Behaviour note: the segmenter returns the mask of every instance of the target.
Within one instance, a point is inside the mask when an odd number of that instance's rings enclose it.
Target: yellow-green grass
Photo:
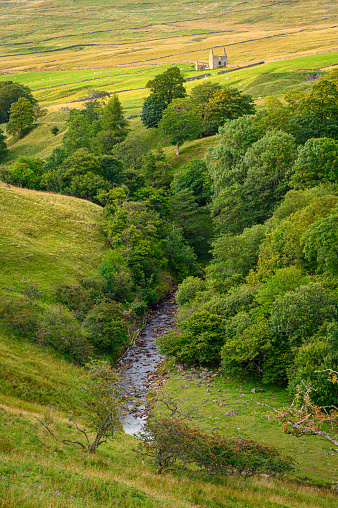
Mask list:
[[[332,490],[313,488],[291,480],[284,481],[263,477],[246,480],[232,477],[224,478],[191,479],[170,474],[156,475],[154,467],[149,460],[134,452],[139,444],[134,437],[121,433],[117,434],[114,441],[101,446],[95,455],[84,453],[78,446],[58,442],[41,426],[36,417],[42,418],[46,401],[61,404],[51,421],[51,429],[58,438],[81,440],[67,420],[67,410],[75,410],[76,420],[80,424],[83,401],[81,386],[83,377],[81,369],[66,362],[56,354],[35,345],[5,337],[0,331],[0,349],[2,357],[0,413],[0,506],[8,508],[35,508],[39,506],[58,507],[101,507],[112,506],[119,508],[199,508],[336,508],[337,496]],[[210,412],[208,403],[206,410],[207,416]]]
[[[104,90],[111,93],[117,92],[127,115],[140,112],[143,100],[150,93],[146,88],[147,81],[166,69],[169,64],[157,66],[153,65],[139,69],[135,68],[119,69],[101,69],[65,71],[38,71],[24,73],[20,72],[0,76],[1,81],[10,79],[21,84],[29,86],[42,106],[47,106],[53,110],[53,105],[66,106],[71,108],[84,106],[81,98],[86,97],[91,90]],[[223,85],[235,86],[248,93],[252,92],[255,98],[271,93],[277,96],[282,96],[285,91],[295,85],[302,84],[306,87],[311,85],[306,80],[308,72],[315,72],[319,69],[330,70],[329,66],[338,64],[338,51],[295,57],[273,61],[247,69],[242,69],[221,75],[217,75],[216,71],[211,71],[211,76],[201,81],[186,82],[188,94],[192,88],[206,79],[219,82]],[[261,75],[272,74],[269,79],[274,80],[274,73],[286,73],[287,84],[278,85],[280,76],[276,76],[275,84],[268,89],[263,86],[250,89],[250,84]],[[192,66],[188,64],[179,64],[180,68],[187,78],[201,73],[192,70]]]
[[[14,69],[104,67],[116,65],[130,65],[149,62],[192,62],[196,58],[207,58],[206,52],[213,46],[228,45],[231,62],[251,61],[304,52],[333,49],[336,39],[337,6],[335,0],[327,0],[319,6],[309,0],[265,3],[260,0],[241,5],[234,0],[212,3],[206,1],[178,3],[174,1],[137,3],[127,0],[114,2],[114,6],[104,0],[97,1],[79,0],[75,3],[63,3],[61,8],[59,2],[50,3],[44,0],[30,2],[22,1],[17,4],[2,2],[0,24],[2,32],[0,51],[0,68],[8,72]]]
[[[330,443],[317,437],[305,436],[298,438],[283,433],[281,429],[281,423],[276,421],[269,421],[269,416],[272,412],[268,407],[256,404],[256,402],[266,404],[277,409],[287,408],[290,403],[290,398],[284,389],[272,386],[262,386],[259,381],[248,381],[217,376],[212,379],[212,385],[209,389],[211,393],[207,393],[206,382],[197,387],[198,380],[185,375],[185,371],[179,373],[174,370],[170,374],[170,379],[164,384],[166,392],[187,402],[198,406],[201,417],[199,424],[207,431],[217,428],[217,432],[231,436],[240,436],[277,446],[284,453],[294,457],[298,460],[296,476],[300,478],[305,477],[318,482],[338,484],[338,455],[332,452]],[[253,388],[262,388],[264,392],[250,393]],[[237,415],[227,416],[229,412],[235,411],[236,407],[238,411]]]
[[[66,129],[66,121],[68,115],[66,111],[48,111],[44,110],[47,114],[44,116],[37,119],[37,124],[31,132],[23,138],[18,140],[14,139],[10,136],[7,139],[7,145],[10,150],[9,155],[9,159],[6,161],[9,165],[11,161],[15,160],[20,156],[37,156],[43,159],[52,153],[53,149],[60,145]],[[51,130],[54,126],[58,126],[59,132],[56,136],[52,134]],[[5,123],[2,127],[3,132],[7,132]]]
[[[102,209],[98,206],[87,201],[65,196],[6,186],[0,182],[0,287],[7,288],[14,288],[20,287],[27,281],[34,283],[43,288],[53,286],[58,283],[73,283],[90,274],[100,265],[107,248],[102,231]]]
[[[171,163],[175,171],[179,169],[183,165],[187,163],[192,159],[203,159],[205,155],[208,148],[216,145],[219,143],[219,139],[218,135],[205,138],[198,139],[191,141],[185,142],[180,148],[180,155],[176,157],[176,145],[174,146],[172,145],[164,147],[163,150],[168,159]]]

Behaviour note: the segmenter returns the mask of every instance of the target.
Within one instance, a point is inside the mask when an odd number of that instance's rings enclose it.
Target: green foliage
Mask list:
[[[0,318],[4,326],[9,329],[9,331],[17,335],[27,337],[32,337],[36,331],[38,326],[38,318],[41,313],[41,309],[35,301],[25,295],[2,291],[0,293]]]
[[[274,97],[270,96],[266,96],[264,103],[265,109],[258,112],[256,116],[255,120],[262,129],[266,132],[270,130],[281,130],[288,133],[295,135],[297,131],[294,124],[293,125],[291,121],[292,117],[290,109],[282,104],[282,102]]]
[[[55,136],[59,133],[59,128],[57,126],[53,126],[51,129],[51,133]]]
[[[241,321],[239,324],[237,314],[235,323],[233,317],[230,330],[227,327],[227,338],[221,350],[222,363],[222,367],[225,373],[250,372],[259,376],[263,375],[264,363],[264,355],[272,346],[272,340],[273,336],[268,321],[263,317],[256,318],[252,323],[249,323],[246,315],[241,314]],[[229,332],[233,326],[236,322],[236,334],[230,336]],[[247,327],[243,328],[247,323]]]
[[[170,173],[172,168],[167,159],[162,149],[158,147],[156,151],[150,151],[145,155],[142,166],[141,170],[145,177],[147,185],[148,185],[157,189],[167,190],[169,186],[172,179],[172,175]]]
[[[289,380],[288,391],[294,398],[298,392],[304,390],[304,386],[310,386],[314,388],[311,399],[315,405],[336,405],[338,394],[338,386],[328,381],[328,373],[327,369],[331,368],[336,370],[338,366],[337,341],[334,349],[328,342],[327,337],[318,335],[314,336],[308,344],[304,344],[299,348],[293,365],[288,374]],[[335,336],[337,337],[337,327],[336,323],[330,327],[334,327]]]
[[[163,112],[167,106],[167,105],[161,98],[154,94],[150,94],[144,101],[142,107],[141,120],[143,124],[146,128],[154,128],[158,127],[158,125],[163,116]]]
[[[321,219],[326,217],[336,205],[338,200],[337,196],[330,193],[334,190],[331,188],[327,189],[314,189],[310,192],[305,191],[297,193],[291,192],[287,200],[276,212],[277,216],[287,214],[293,210],[297,210],[292,213],[275,227],[262,243],[258,266],[261,269],[294,265],[300,268],[313,271],[316,266],[315,261],[313,266],[311,267],[305,257],[303,236],[312,224]],[[290,200],[294,200],[293,205]]]
[[[185,81],[180,69],[176,66],[169,68],[164,72],[156,76],[153,80],[149,80],[145,86],[150,89],[151,93],[157,97],[162,104],[163,102],[167,106],[175,99],[183,98],[186,97],[186,91],[184,85],[183,85]]]
[[[90,308],[94,303],[92,296],[95,296],[90,292],[89,288],[87,289],[81,286],[69,284],[58,284],[55,289],[55,297],[58,302],[64,305],[69,309],[75,313],[77,318],[81,320],[85,317]],[[88,286],[88,280],[87,283]]]
[[[118,251],[114,250],[107,254],[99,268],[99,273],[103,278],[105,282],[104,291],[108,297],[114,300],[121,301],[129,300],[131,297],[134,284],[133,284],[130,271],[127,265],[127,262],[124,256]]]
[[[307,285],[301,286],[293,291],[287,293],[275,301],[271,315],[271,319],[270,323],[272,332],[277,335],[280,339],[289,341],[291,345],[298,346],[309,337],[315,334],[315,333],[324,322],[330,322],[337,317],[337,303],[336,298],[332,293],[328,293],[319,283],[312,283]]]
[[[304,245],[304,252],[305,258],[311,262],[311,265],[315,264],[318,271],[326,271],[335,275],[338,273],[338,210],[335,206],[327,217],[316,221],[310,227],[304,234],[302,238],[302,241]]]
[[[242,194],[242,185],[236,183],[221,190],[214,198],[210,210],[213,221],[214,228],[217,235],[225,235],[230,234],[237,235],[241,233],[248,224],[249,222],[246,211],[246,205]]]
[[[211,135],[217,133],[217,126],[212,122],[206,120],[206,115],[207,109],[209,105],[209,101],[213,98],[216,92],[222,88],[220,84],[208,81],[196,86],[191,90],[190,98],[193,103],[200,118],[202,122],[202,135]]]
[[[171,218],[182,230],[187,243],[193,247],[196,254],[200,256],[208,253],[212,234],[212,225],[206,209],[198,206],[193,193],[190,189],[186,188],[171,196],[170,201]]]
[[[81,332],[81,328],[78,322],[72,313],[64,305],[60,304],[45,312],[39,321],[35,337],[38,343],[42,346],[50,346],[63,353],[67,353],[73,357],[78,363],[84,363],[88,361],[93,352],[93,348]]]
[[[7,131],[15,136],[22,138],[26,134],[32,129],[34,121],[35,116],[33,104],[29,100],[24,97],[20,97],[17,102],[13,103],[12,104],[9,111],[9,120],[7,126]]]
[[[123,315],[123,309],[121,305],[109,300],[103,300],[93,306],[86,317],[84,324],[84,328],[86,336],[90,342],[98,349],[107,353],[116,360],[128,343],[127,327]]]
[[[6,142],[6,137],[5,137],[0,128],[0,164],[5,161],[8,155],[8,150]]]
[[[2,118],[2,122],[7,122],[9,118],[9,115],[12,104],[16,103],[21,98],[26,98],[32,105],[36,105],[37,103],[36,99],[33,96],[31,91],[29,87],[10,81],[0,81],[0,114]]]
[[[207,171],[206,163],[204,161],[197,159],[191,159],[187,164],[181,167],[179,171],[175,173],[172,185],[172,189],[175,194],[185,189],[189,189],[193,192],[196,202],[200,206],[204,206],[208,204],[211,198],[210,181]]]
[[[234,236],[229,234],[220,236],[213,244],[213,259],[208,268],[208,276],[219,284],[227,278],[240,274],[244,276],[248,274],[250,270],[256,265],[258,259],[259,247],[265,236],[266,228],[264,225],[256,225],[243,231],[241,235]]]
[[[89,150],[91,145],[91,135],[90,122],[85,112],[76,109],[72,109],[69,113],[67,121],[67,125],[68,129],[63,138],[63,145],[66,152],[70,154],[80,149],[85,149]]]
[[[95,200],[97,193],[101,190],[110,190],[111,184],[100,175],[101,169],[98,158],[93,154],[84,148],[80,148],[67,157],[54,171],[50,171],[44,174],[41,180],[41,185],[44,189],[69,195],[88,200]]]
[[[298,155],[293,168],[293,172],[291,180],[291,185],[298,189],[300,188],[313,187],[321,183],[326,183],[330,182],[335,183],[338,181],[338,142],[332,139],[323,137],[318,139],[309,139],[304,146],[300,147],[298,151]]]
[[[259,305],[259,313],[267,313],[271,311],[273,306],[273,302],[280,297],[282,297],[286,292],[293,291],[298,287],[307,283],[307,277],[297,268],[293,266],[277,269],[274,274],[271,274],[269,278],[264,282],[258,290],[255,299]]]
[[[216,91],[206,104],[204,115],[204,121],[210,130],[214,131],[225,123],[226,120],[231,120],[246,115],[255,114],[255,108],[252,96],[244,94],[235,88],[229,87],[223,87]]]
[[[195,111],[192,103],[185,99],[175,99],[166,109],[158,126],[160,135],[168,136],[171,144],[177,145],[177,150],[176,155],[179,155],[179,148],[184,142],[184,141],[196,139],[201,131],[201,123],[199,118]]]
[[[197,312],[181,323],[179,332],[170,332],[158,338],[159,347],[161,352],[168,356],[174,356],[178,362],[190,364],[208,364],[218,362],[220,357],[220,351],[224,338],[224,330],[222,320],[218,315],[210,313],[206,310],[202,310]]]
[[[98,132],[95,142],[95,146],[99,154],[110,154],[113,147],[124,140],[127,136],[128,132],[128,123],[124,116],[122,106],[117,95],[115,93],[112,98],[107,103],[103,109],[100,125],[101,128]]]
[[[193,276],[189,276],[179,285],[176,294],[176,300],[179,306],[183,306],[193,300],[198,292],[205,290],[205,282],[201,279]]]
[[[218,146],[209,148],[206,158],[207,169],[211,180],[214,194],[217,195],[227,187],[237,183],[242,184],[246,175],[246,168],[243,168],[241,164],[242,159],[249,147],[260,139],[264,133],[262,129],[257,125],[252,117],[242,117],[232,120],[227,120],[219,130],[221,141]]]
[[[16,163],[9,168],[11,175],[11,182],[15,185],[20,187],[24,187],[32,189],[41,189],[41,179],[43,172],[44,161],[36,157],[26,157],[22,156],[18,158]]]
[[[288,456],[283,455],[274,447],[251,440],[242,438],[232,438],[220,436],[216,434],[209,435],[196,428],[188,426],[185,422],[178,419],[161,416],[152,417],[148,418],[144,428],[138,436],[141,441],[139,448],[141,453],[152,458],[157,468],[157,474],[167,471],[187,471],[193,474],[201,473],[205,476],[212,475],[242,475],[249,477],[258,474],[266,473],[270,475],[288,473],[294,469],[294,460]]]
[[[165,257],[167,258],[169,267],[175,272],[178,281],[180,282],[190,275],[196,273],[197,270],[195,265],[196,261],[196,255],[192,247],[185,242],[181,229],[174,225],[168,229],[166,238],[163,240],[165,252]]]
[[[252,145],[247,151],[243,159],[243,164],[247,169],[247,175],[243,185],[243,196],[246,203],[246,210],[251,224],[264,222],[271,214],[273,209],[288,189],[288,184],[287,173],[291,168],[296,158],[296,145],[294,137],[281,131],[272,131],[267,133],[264,137]]]

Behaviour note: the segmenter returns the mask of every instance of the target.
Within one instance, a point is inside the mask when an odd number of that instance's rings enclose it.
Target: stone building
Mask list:
[[[209,69],[217,69],[222,67],[226,67],[227,63],[227,56],[224,47],[223,51],[223,55],[221,57],[214,55],[213,50],[212,48],[209,55]]]
[[[226,67],[227,63],[227,56],[224,47],[223,51],[223,55],[221,57],[214,55],[213,50],[214,49],[211,49],[209,57],[209,65],[207,64],[208,63],[195,61],[195,70],[197,71],[209,69],[218,69],[224,67]]]

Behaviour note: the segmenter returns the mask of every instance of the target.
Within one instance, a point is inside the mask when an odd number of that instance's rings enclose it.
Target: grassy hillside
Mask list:
[[[105,243],[101,229],[101,208],[89,202],[70,197],[10,187],[0,182],[0,287],[4,288],[8,287],[15,288],[21,286],[28,281],[44,288],[53,286],[57,283],[72,283],[89,274],[100,264],[106,249]]]
[[[16,3],[2,2],[0,19],[2,36],[0,50],[0,68],[4,71],[50,68],[54,69],[101,68],[119,65],[129,66],[148,63],[192,62],[196,59],[206,59],[210,47],[228,46],[231,63],[256,60],[308,52],[331,49],[337,32],[337,4],[332,0],[318,4],[308,0],[281,2],[264,2],[258,0],[248,3],[239,3],[233,0],[211,3],[206,1],[178,3],[174,0],[159,3],[152,0],[144,3],[136,3],[131,0],[120,0],[113,5],[105,0],[68,2],[30,1],[22,0]]]
[[[81,389],[82,375],[81,369],[68,363],[57,354],[28,343],[7,338],[0,331],[0,347],[2,367],[0,374],[1,393],[0,404],[0,506],[8,508],[35,508],[40,505],[52,508],[99,507],[112,506],[120,508],[291,508],[336,508],[337,496],[332,490],[320,489],[303,485],[296,481],[284,482],[263,476],[246,480],[232,477],[220,479],[191,479],[168,474],[157,476],[151,463],[134,452],[137,446],[137,439],[125,434],[118,434],[113,442],[103,445],[95,455],[88,455],[79,448],[55,441],[35,418],[41,418],[46,404],[53,401],[61,405],[54,417],[52,427],[54,432],[60,437],[78,440],[79,436],[72,430],[66,418],[67,410],[74,410],[79,422],[84,402]],[[200,402],[204,413],[204,427],[224,427],[233,434],[246,434],[255,435],[268,442],[277,435],[262,415],[260,408],[244,415],[243,402],[248,399],[249,386],[243,387],[243,393],[237,393],[240,387],[234,388],[234,380],[224,382],[218,378],[214,388],[225,390],[230,404],[239,404],[239,415],[231,420],[220,417],[230,406],[214,409],[217,405],[210,400]],[[278,434],[278,440],[287,452],[298,450],[305,453],[302,463],[302,474],[317,468],[320,473],[327,466],[327,473],[321,480],[326,479],[334,467],[330,458],[318,447],[316,453],[305,454],[309,449],[308,444]],[[181,382],[172,379],[168,386],[181,396]],[[276,391],[263,394],[268,402],[281,398]],[[190,400],[195,403],[198,389],[185,390]],[[217,398],[226,394],[217,392]],[[214,397],[206,395],[209,400]]]

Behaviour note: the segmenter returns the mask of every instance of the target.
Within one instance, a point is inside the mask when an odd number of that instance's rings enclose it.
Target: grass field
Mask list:
[[[10,149],[10,161],[14,160],[23,155],[30,156],[48,157],[55,147],[60,145],[66,128],[67,112],[65,108],[83,107],[84,102],[78,99],[87,95],[89,90],[98,89],[110,92],[122,90],[129,90],[118,94],[126,115],[141,113],[142,102],[149,92],[145,88],[147,81],[167,68],[163,66],[146,68],[135,70],[129,69],[118,75],[119,71],[113,69],[100,71],[38,71],[30,73],[15,73],[10,78],[22,84],[29,84],[34,94],[47,113],[45,117],[39,118],[37,127],[24,138],[13,143],[9,136],[8,145]],[[218,82],[224,85],[234,86],[243,91],[252,95],[258,107],[262,105],[266,96],[273,95],[282,99],[285,92],[296,87],[302,90],[309,90],[314,81],[309,80],[309,75],[319,72],[323,75],[331,70],[336,62],[338,66],[338,51],[315,55],[295,57],[283,60],[278,60],[254,67],[234,71],[227,74],[218,75],[214,71],[207,79],[213,82]],[[167,155],[171,158],[175,165],[181,165],[186,158],[203,156],[206,148],[217,141],[214,137],[187,143],[182,147],[180,159],[174,158],[174,148],[170,147],[165,148]],[[138,133],[145,130],[139,119],[133,119],[130,123],[131,129]],[[104,73],[103,83],[92,84],[90,76],[96,73]],[[188,94],[194,86],[201,84],[203,80],[186,83]],[[76,79],[85,80],[80,91],[71,82]],[[59,134],[54,137],[50,131],[55,124],[59,129]],[[180,66],[187,76],[196,73],[188,72],[188,65]],[[50,88],[41,86],[47,79],[54,83]],[[1,76],[0,80],[8,79],[8,76]],[[196,149],[201,144],[201,150]],[[162,140],[157,141],[163,145]]]
[[[66,415],[67,409],[74,409],[79,423],[84,401],[81,386],[83,375],[81,369],[68,363],[57,354],[24,341],[6,337],[0,329],[0,350],[2,365],[0,380],[2,388],[0,398],[0,508],[28,508],[45,507],[54,508],[101,507],[112,506],[119,508],[302,508],[336,508],[337,496],[332,490],[309,486],[307,481],[290,480],[286,482],[266,477],[259,477],[246,480],[232,477],[224,478],[190,479],[186,477],[168,474],[157,476],[151,463],[135,452],[138,444],[136,439],[126,434],[118,434],[113,442],[103,445],[95,455],[86,454],[80,448],[55,441],[35,418],[42,415],[46,402],[58,402],[61,407],[54,416],[52,426],[54,432],[59,438],[80,439],[67,422]],[[245,386],[242,394],[234,385],[237,381],[225,381],[217,378],[212,389],[223,389],[230,405],[216,410],[216,403],[199,401],[203,408],[205,428],[226,426],[225,431],[233,435],[243,434],[258,437],[268,442],[278,435],[278,440],[287,452],[307,452],[309,444],[281,435],[277,428],[273,429],[258,409],[245,415],[246,423],[255,425],[246,434],[245,429],[243,402],[248,399],[247,391],[251,386]],[[305,467],[303,463],[317,461],[317,469],[329,469],[320,480],[328,480],[334,465],[318,445],[316,452],[298,456],[304,458],[301,471],[303,475],[314,469],[313,464]],[[239,409],[239,413],[234,422],[222,420],[221,416],[234,402]],[[284,396],[270,390],[265,394],[268,402],[279,402]],[[170,380],[168,386],[175,393],[182,395],[181,381]],[[184,393],[195,403],[198,389],[191,388]],[[215,396],[202,394],[209,399]],[[217,398],[225,395],[217,392]]]
[[[266,407],[255,403],[262,403],[280,409],[287,407],[291,402],[285,390],[274,386],[261,386],[259,380],[243,380],[232,378],[221,377],[214,372],[207,373],[206,377],[198,380],[191,377],[192,372],[188,370],[182,372],[173,369],[170,375],[170,379],[165,384],[165,391],[175,398],[179,398],[197,406],[201,417],[199,425],[208,432],[214,429],[223,435],[239,436],[278,446],[283,452],[296,458],[298,462],[296,476],[309,478],[320,483],[329,483],[338,484],[338,458],[336,454],[332,454],[329,442],[308,435],[298,439],[282,432],[280,423],[269,421],[269,415],[273,412]],[[251,393],[252,388],[263,389],[263,393]],[[205,375],[203,370],[198,373]]]
[[[70,107],[81,107],[81,98],[86,97],[90,90],[104,90],[110,92],[117,92],[127,114],[132,114],[140,111],[143,100],[149,93],[145,88],[147,81],[166,69],[168,65],[145,67],[141,69],[130,68],[122,70],[112,69],[61,71],[51,71],[17,72],[10,75],[11,80],[30,87],[42,106],[47,106],[52,110],[56,105],[58,109],[63,105]],[[303,83],[307,86],[312,86],[307,80],[307,74],[318,69],[325,71],[327,67],[338,63],[338,50],[333,52],[297,57],[284,60],[278,60],[247,69],[243,69],[218,76],[214,70],[208,79],[226,85],[235,86],[248,93],[252,93],[255,99],[261,96],[272,94],[280,96],[289,88]],[[272,75],[267,79],[275,82],[268,87],[256,86],[252,90],[250,86],[255,79],[268,74]],[[179,66],[186,77],[201,74],[201,72],[191,71],[191,65],[183,64]],[[287,81],[287,86],[278,86],[278,80],[274,74],[284,73]],[[201,81],[193,81],[187,83],[186,87],[188,92]],[[9,75],[1,75],[0,80],[9,80]]]
[[[17,288],[28,282],[36,284],[41,288],[45,289],[57,283],[74,283],[97,268],[102,261],[106,248],[101,226],[102,219],[100,207],[89,202],[70,197],[22,189],[13,187],[9,188],[0,181],[0,288]]]
[[[228,0],[212,3],[205,0],[194,2],[187,1],[179,3],[173,0],[160,3],[153,1],[136,3],[131,0],[121,0],[112,4],[106,0],[66,2],[43,0],[22,0],[16,3],[2,2],[0,23],[2,34],[0,49],[0,70],[6,71],[48,68],[61,69],[142,65],[149,63],[192,62],[196,59],[206,58],[209,48],[225,45],[229,48],[230,62],[236,63],[332,48],[336,41],[337,5],[334,0],[327,0],[318,4],[307,0],[269,1],[255,0],[249,3]]]

